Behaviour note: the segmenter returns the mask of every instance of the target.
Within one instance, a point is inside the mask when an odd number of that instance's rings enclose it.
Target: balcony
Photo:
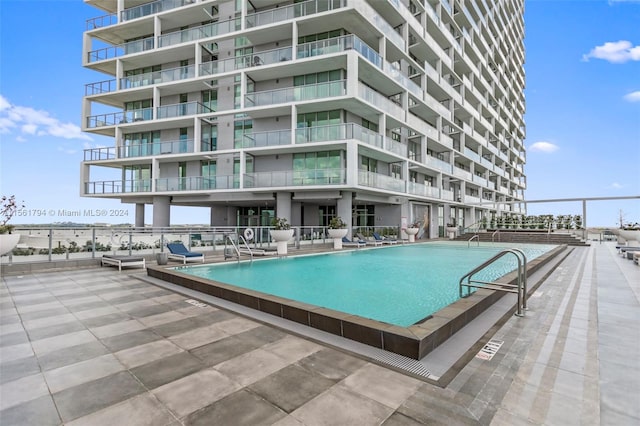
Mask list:
[[[375,66],[382,69],[383,65],[383,59],[376,51],[354,35],[348,35],[319,41],[306,43],[302,44],[297,47],[296,56],[299,59],[317,56],[350,50],[354,50]]]
[[[207,62],[200,65],[199,71],[199,75],[210,75],[227,72],[265,65],[269,65],[292,60],[292,47],[285,47],[266,51],[254,52],[253,54],[240,56],[224,60]]]
[[[188,65],[190,66],[185,66],[136,75],[128,76],[120,79],[120,90],[146,86],[156,84],[182,80],[195,77],[195,65]]]
[[[186,139],[184,140],[169,141],[144,144],[139,144],[119,147],[118,152],[118,158],[129,158],[156,155],[177,154],[194,152],[194,139]]]
[[[156,192],[196,191],[240,188],[239,187],[239,177],[236,175],[226,175],[222,176],[216,176],[206,177],[200,176],[160,178],[156,179]]]
[[[339,80],[330,82],[299,86],[260,92],[249,93],[245,97],[245,107],[270,106],[270,105],[311,100],[320,99],[330,97],[342,96],[346,94],[346,80]]]
[[[236,31],[240,29],[240,18],[230,19],[230,20],[211,23],[195,27],[164,34],[158,37],[158,47],[166,47],[174,45],[198,40],[226,34]]]
[[[144,39],[132,41],[115,46],[111,46],[88,52],[88,62],[92,63],[104,60],[112,59],[129,54],[137,53],[154,49],[155,45],[155,37],[149,37]]]
[[[114,147],[104,147],[100,148],[84,149],[84,161],[98,161],[111,160],[116,158],[116,151]]]
[[[244,185],[245,188],[268,188],[279,187],[329,185],[344,185],[346,182],[346,169],[312,169],[308,170],[296,170],[249,173],[245,174]]]
[[[214,110],[198,102],[189,102],[187,103],[181,103],[158,107],[157,110],[158,119],[172,118],[188,116],[206,113],[215,112]]]
[[[328,11],[337,9],[346,6],[346,0],[312,0],[259,12],[247,15],[245,23],[247,29],[271,24]]]
[[[117,180],[105,181],[85,182],[84,187],[84,194],[87,195],[112,194],[133,193],[146,192],[151,192],[151,179],[142,179],[140,180]]]
[[[142,109],[96,115],[87,117],[87,128],[96,128],[134,122],[145,121],[153,119],[153,108],[144,108]]]
[[[243,135],[242,144],[242,148],[248,148],[272,146],[277,146],[290,144],[292,143],[291,136],[291,130],[276,130],[278,131],[259,132]]]
[[[410,194],[430,198],[440,198],[440,191],[435,187],[423,184],[419,184],[414,182],[407,182],[407,192]]]
[[[295,129],[296,143],[324,142],[355,139],[365,143],[382,149],[384,145],[382,135],[376,132],[372,131],[354,123],[345,123],[345,124],[322,126],[317,126],[306,128]]]
[[[359,98],[360,97],[389,115],[393,116],[397,119],[403,121],[404,115],[404,111],[402,107],[390,99],[371,88],[359,82],[358,91]]]
[[[404,193],[405,191],[405,181],[401,179],[397,179],[390,176],[364,170],[358,170],[358,185],[397,192]]]
[[[172,9],[193,3],[193,0],[160,0],[125,9],[121,13],[121,20],[126,21],[150,15]]]

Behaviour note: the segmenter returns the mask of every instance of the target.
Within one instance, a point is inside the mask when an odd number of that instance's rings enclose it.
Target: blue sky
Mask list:
[[[526,73],[527,183],[526,198],[530,200],[566,198],[640,196],[640,0],[595,1],[526,0]],[[81,49],[86,20],[104,14],[78,0],[0,0],[0,195],[15,195],[33,212],[27,217],[15,217],[11,223],[46,223],[70,220],[58,214],[60,210],[126,209],[125,218],[104,220],[111,222],[134,222],[134,207],[117,201],[79,197],[79,170],[85,148],[114,144],[108,140],[80,132],[81,104],[85,84],[105,79],[103,75],[81,68]],[[589,202],[587,222],[591,226],[615,226],[622,210],[625,222],[640,222],[640,200]],[[529,204],[529,214],[582,214],[581,203]],[[171,223],[208,223],[208,209],[172,207]],[[76,222],[94,222],[96,217],[73,217]],[[145,217],[149,223],[153,215],[148,207]]]

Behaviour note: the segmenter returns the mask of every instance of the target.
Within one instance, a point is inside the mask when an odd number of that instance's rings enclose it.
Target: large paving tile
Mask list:
[[[27,332],[31,340],[39,340],[45,338],[66,334],[79,331],[86,330],[86,327],[81,322],[77,321],[72,321],[59,324],[46,327],[31,329]]]
[[[37,373],[32,375],[20,378],[0,385],[0,410],[24,403],[48,394],[49,392],[46,383],[42,374]]]
[[[53,394],[54,400],[62,418],[66,422],[82,417],[120,402],[145,392],[145,388],[128,372],[124,371],[100,379],[69,388],[57,393]]]
[[[270,425],[285,417],[285,413],[256,395],[244,390],[240,390],[198,411],[189,415],[184,424],[191,426],[207,426],[215,424],[240,426],[245,425]]]
[[[231,336],[206,345],[201,346],[191,350],[189,352],[200,359],[208,366],[213,366],[242,354],[246,353],[258,348],[261,344],[240,339],[236,336]]]
[[[105,408],[101,410],[67,423],[66,426],[112,426],[116,425],[139,426],[165,426],[177,424],[176,420],[166,408],[156,399],[148,393],[144,393],[117,404]]]
[[[366,364],[366,361],[333,349],[325,348],[306,357],[297,362],[298,364],[310,370],[317,372],[330,379],[335,380],[341,380],[359,369]]]
[[[260,348],[221,363],[213,367],[215,369],[244,386],[251,384],[285,367],[288,363],[281,357],[263,349]]]
[[[46,371],[44,375],[50,390],[53,393],[94,380],[116,373],[126,368],[111,354],[107,354],[98,357],[55,369]]]
[[[304,404],[313,398],[324,392],[337,382],[327,378],[297,365],[290,365],[248,386],[248,388],[285,412],[290,413]]]
[[[97,357],[108,353],[109,352],[105,346],[98,341],[93,341],[91,342],[64,348],[38,356],[38,361],[44,371],[72,364]]]
[[[222,339],[228,336],[225,332],[215,325],[204,327],[202,327],[169,337],[172,342],[186,350],[196,348]]]
[[[43,315],[40,317],[33,319],[26,319],[24,315],[22,316],[24,328],[28,331],[33,329],[51,326],[76,321],[76,318],[65,308],[58,311],[53,315]]]
[[[343,388],[337,387],[333,387],[328,390],[297,409],[291,415],[306,425],[310,426],[319,425],[379,425],[392,414],[392,409],[384,405]]]
[[[324,347],[305,339],[290,335],[279,340],[263,346],[263,349],[274,353],[282,358],[289,363],[295,362],[323,349]]]
[[[37,358],[34,356],[27,356],[29,357],[20,358],[15,360],[9,361],[0,360],[0,384],[11,381],[40,372],[40,367]]]
[[[90,328],[90,331],[96,336],[101,339],[105,338],[124,334],[132,332],[146,328],[145,326],[136,320],[131,319],[126,321],[118,322],[97,327]]]
[[[13,407],[0,411],[0,423],[4,426],[20,426],[24,425],[51,426],[61,425],[61,421],[51,396],[48,394]]]
[[[10,346],[28,343],[29,342],[29,338],[27,334],[24,330],[21,330],[16,332],[8,334],[3,335],[0,339],[0,347]]]
[[[129,368],[133,368],[150,362],[182,352],[184,350],[167,340],[159,340],[119,351],[114,354],[123,364]]]
[[[152,393],[180,418],[185,416],[211,404],[240,389],[241,386],[215,370],[210,369],[206,369],[166,384],[153,390]]]
[[[163,338],[151,330],[145,329],[106,338],[101,340],[102,343],[113,352],[120,351],[129,348],[142,345],[148,343],[162,339]]]
[[[148,389],[153,389],[191,374],[207,367],[199,359],[187,352],[183,352],[170,356],[166,357],[130,370]]]
[[[33,341],[31,343],[33,349],[37,356],[41,356],[47,353],[68,347],[91,342],[97,341],[96,337],[88,330],[84,330],[56,336]]]
[[[27,357],[33,356],[34,354],[32,347],[30,343],[23,343],[15,345],[5,346],[0,347],[0,361],[3,363]]]

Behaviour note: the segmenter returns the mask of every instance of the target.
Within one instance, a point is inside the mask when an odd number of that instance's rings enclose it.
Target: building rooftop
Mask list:
[[[634,424],[640,423],[640,334],[640,268],[618,254],[614,242],[574,248],[531,296],[525,317],[512,317],[492,331],[491,340],[501,345],[495,353],[471,359],[443,388],[339,349],[156,286],[139,279],[146,275],[140,270],[117,271],[113,268],[86,268],[2,276],[1,296],[0,421],[3,425],[198,424],[252,424],[307,425],[324,424],[401,425],[422,424]]]

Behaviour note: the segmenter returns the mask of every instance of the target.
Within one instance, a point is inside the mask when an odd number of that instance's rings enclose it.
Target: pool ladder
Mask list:
[[[253,253],[250,247],[247,243],[243,236],[238,235],[238,243],[236,244],[229,234],[227,234],[225,240],[224,259],[226,260],[229,258],[237,258],[238,262],[240,261],[241,254],[245,253],[245,252],[249,254],[251,262],[253,261]],[[228,241],[231,245],[231,248],[226,247]],[[241,249],[238,247],[242,244],[246,248]]]
[[[524,316],[523,311],[527,309],[527,260],[523,251],[516,248],[503,250],[494,256],[463,276],[459,282],[459,288],[460,298],[467,297],[471,294],[471,288],[483,288],[517,294],[517,303],[516,316]],[[490,282],[472,279],[474,275],[492,264],[504,256],[510,254],[514,255],[517,259],[518,266],[517,271],[517,284],[494,282]],[[466,294],[463,294],[463,290],[466,286]]]

